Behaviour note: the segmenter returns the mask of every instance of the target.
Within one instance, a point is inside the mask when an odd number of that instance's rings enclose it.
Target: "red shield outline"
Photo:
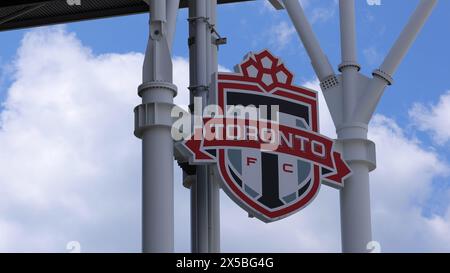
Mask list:
[[[240,66],[240,73],[218,73],[217,96],[217,103],[222,109],[226,109],[225,99],[227,89],[237,89],[243,92],[266,93],[270,93],[274,97],[291,100],[300,103],[309,105],[310,111],[311,130],[318,133],[319,129],[318,123],[317,92],[292,85],[293,74],[285,68],[283,64],[268,51],[265,50],[257,54],[250,54]],[[310,189],[307,194],[292,204],[281,209],[271,210],[254,201],[237,186],[228,170],[224,149],[218,149],[218,168],[224,183],[223,187],[230,197],[246,210],[250,209],[257,218],[266,222],[272,222],[288,216],[305,207],[314,199],[318,192],[320,187],[320,167],[314,163]],[[273,65],[269,68],[264,68],[262,62],[263,58],[269,58]],[[277,73],[284,73],[287,80],[283,83],[275,79]],[[262,80],[263,75],[271,75],[273,82],[266,85]],[[259,73],[255,77],[251,77],[248,68],[254,66]]]
[[[250,214],[265,222],[270,222],[282,219],[298,211],[308,205],[316,196],[320,188],[321,180],[334,187],[343,187],[343,181],[351,172],[347,165],[341,158],[340,154],[334,151],[332,140],[319,134],[318,113],[318,95],[316,91],[293,85],[293,75],[278,58],[274,57],[267,49],[258,53],[247,55],[243,62],[237,66],[237,73],[218,73],[215,96],[215,102],[223,109],[227,109],[226,95],[228,90],[238,90],[238,94],[255,94],[286,101],[308,106],[309,130],[303,132],[319,139],[327,144],[327,162],[323,162],[318,158],[303,156],[299,158],[312,164],[310,181],[304,194],[296,196],[295,201],[271,209],[260,202],[252,198],[241,189],[229,171],[226,149],[230,148],[237,149],[245,147],[250,148],[242,143],[232,143],[225,141],[211,141],[186,139],[183,144],[193,155],[192,164],[212,163],[216,162],[222,183],[222,187],[229,197]],[[278,149],[270,153],[280,154],[289,153],[285,150]],[[212,154],[207,152],[212,149],[216,152]]]

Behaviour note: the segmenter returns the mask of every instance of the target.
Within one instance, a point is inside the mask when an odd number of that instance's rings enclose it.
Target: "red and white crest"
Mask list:
[[[242,63],[237,66],[236,73],[218,73],[215,97],[216,104],[223,110],[222,115],[203,119],[206,130],[214,126],[214,135],[221,138],[186,139],[183,144],[192,154],[192,164],[215,162],[219,171],[223,189],[235,202],[252,215],[265,222],[276,221],[294,213],[308,205],[314,198],[318,192],[322,181],[337,187],[342,187],[344,179],[350,174],[350,170],[339,154],[334,149],[334,141],[319,134],[318,113],[318,97],[316,91],[293,85],[293,75],[282,62],[268,51],[265,50],[256,54],[249,54]],[[256,118],[249,113],[243,119],[227,116],[229,109],[237,109],[238,105],[243,112],[246,106],[258,109]],[[272,112],[274,106],[278,111]],[[224,131],[218,135],[219,129]],[[233,126],[228,126],[231,122]],[[231,133],[232,137],[227,136]]]

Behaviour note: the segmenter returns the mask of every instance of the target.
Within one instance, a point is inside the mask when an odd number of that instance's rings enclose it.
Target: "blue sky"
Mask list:
[[[397,213],[414,214],[406,223],[422,223],[418,230],[405,235],[396,242],[392,240],[403,228],[400,224],[390,232],[382,224],[396,215],[386,216],[383,206],[374,205],[374,234],[389,251],[450,251],[450,212],[449,208],[450,186],[448,173],[450,140],[450,117],[446,116],[447,98],[445,94],[450,88],[450,40],[446,34],[450,19],[448,15],[450,1],[439,1],[436,9],[394,77],[396,83],[387,89],[377,111],[378,115],[373,125],[373,138],[379,141],[379,170],[374,175],[373,202],[383,202],[385,193],[394,199],[386,199],[388,204],[398,206]],[[33,48],[33,41],[38,44],[37,49],[46,50],[38,40],[24,40],[24,34],[32,32],[32,37],[43,37],[55,43],[48,47],[58,50],[56,46],[61,39],[66,46],[71,40],[66,37],[71,33],[76,35],[75,40],[91,50],[93,58],[112,53],[130,58],[132,64],[139,63],[130,52],[143,53],[147,43],[148,15],[129,16],[67,24],[58,39],[51,39],[52,32],[58,33],[59,29],[51,28],[43,34],[35,30],[19,30],[0,33],[0,101],[3,105],[2,120],[4,125],[8,113],[4,110],[13,108],[21,103],[19,90],[24,76],[19,71],[27,69],[16,64],[21,63],[25,57],[17,53],[19,47],[26,53]],[[248,52],[268,48],[281,57],[289,68],[295,72],[297,84],[313,84],[315,77],[308,58],[293,28],[285,11],[275,11],[261,0],[246,3],[223,5],[218,10],[218,25],[220,34],[228,38],[228,44],[219,49],[219,63],[230,70]],[[392,1],[382,0],[381,6],[370,6],[364,1],[357,1],[358,56],[363,72],[368,74],[380,64],[419,1]],[[340,62],[339,23],[337,1],[325,0],[304,1],[306,12],[311,21],[323,48],[335,68]],[[227,215],[241,212],[226,200],[223,221],[223,239],[229,239],[223,249],[230,251],[339,251],[338,232],[324,230],[325,235],[306,239],[298,235],[306,247],[289,248],[273,243],[265,245],[255,244],[255,248],[239,246],[236,231],[226,223]],[[88,251],[136,251],[136,236],[129,239],[132,244],[108,240],[107,246],[100,246],[104,241],[87,241],[93,229],[87,229],[80,233],[69,231],[85,239]],[[178,64],[183,65],[188,57],[187,44],[187,10],[181,10],[178,17],[173,54],[180,58]],[[314,223],[321,223],[315,217],[327,208],[337,204],[336,194],[327,189],[315,206],[307,211],[304,217]],[[119,143],[133,143],[133,153],[129,157],[138,162],[138,143],[133,139],[121,140],[126,132],[115,137]],[[243,217],[242,226],[259,228],[261,234],[273,232],[275,225],[268,227],[249,222]],[[47,248],[38,242],[29,249],[38,251],[65,251],[56,246],[55,242],[49,243]],[[443,244],[421,241],[414,243],[407,242],[421,232]],[[14,218],[2,220],[13,226],[23,226],[28,220]],[[186,239],[179,239],[177,250],[184,251],[189,249]],[[332,223],[338,220],[335,211],[322,214],[329,215]],[[293,220],[279,225],[280,230],[287,230],[288,223],[298,223]],[[396,146],[406,154],[395,159]],[[3,244],[0,235],[0,250],[16,249]],[[396,165],[402,164],[407,168],[416,168],[419,175]],[[42,213],[49,217],[58,213],[44,210],[36,213]],[[61,59],[68,58],[63,46],[60,53]],[[182,215],[186,225],[185,210],[180,209],[177,215]],[[177,238],[187,235],[186,231],[177,231]],[[0,176],[0,183],[8,183],[7,176]],[[136,75],[124,74],[140,79],[140,71],[136,68]],[[128,168],[126,174],[138,170],[137,166]],[[69,238],[61,231],[61,242]],[[322,246],[321,242],[331,241],[330,246]],[[52,218],[51,222],[57,226],[61,223]],[[99,181],[103,175],[98,175],[92,181]],[[133,88],[124,92],[133,93],[138,100]],[[186,198],[185,193],[177,193],[180,198]],[[24,245],[16,250],[30,250]],[[412,164],[400,161],[414,159]],[[407,181],[417,176],[419,181]],[[130,200],[137,197],[130,192]],[[397,180],[405,181],[391,186]],[[36,62],[47,60],[37,57]],[[313,229],[314,225],[308,226],[304,229]],[[95,81],[95,86],[103,86]],[[80,192],[79,200],[84,200]],[[139,206],[133,203],[130,208]],[[126,101],[134,102],[132,97]]]
[[[445,54],[450,45],[450,40],[443,34],[449,22],[447,15],[450,5],[447,1],[440,1],[431,18],[395,76],[395,84],[385,95],[377,110],[403,120],[411,104],[416,101],[434,101],[450,84],[448,61],[450,57]],[[280,55],[300,79],[306,80],[315,77],[308,60],[296,34],[291,35],[288,43],[280,48],[271,41],[277,37],[272,37],[270,30],[282,22],[290,24],[289,19],[284,11],[275,12],[262,8],[261,0],[246,3],[225,5],[219,8],[219,19],[220,33],[228,38],[229,43],[220,50],[220,64],[231,69],[247,51],[268,48]],[[382,6],[370,6],[364,1],[357,1],[357,11],[359,59],[365,74],[369,73],[380,64],[418,2],[419,1],[382,1]],[[136,15],[68,24],[68,30],[76,32],[80,40],[91,47],[94,52],[98,54],[109,52],[123,53],[132,51],[143,52],[146,45],[148,15]],[[335,1],[327,0],[308,1],[306,9],[310,8],[309,17],[314,19],[314,26],[323,48],[335,67],[340,63],[339,22]],[[3,32],[1,36],[1,64],[7,64],[12,60],[26,30]],[[187,57],[187,9],[182,9],[179,14],[173,55]],[[440,79],[431,81],[426,79]]]

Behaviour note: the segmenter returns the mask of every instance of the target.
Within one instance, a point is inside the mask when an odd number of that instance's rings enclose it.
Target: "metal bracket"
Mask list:
[[[226,37],[222,37],[217,31],[215,27],[215,24],[212,24],[209,17],[191,17],[187,19],[189,21],[187,22],[192,22],[194,23],[199,20],[203,20],[206,23],[212,34],[214,34],[218,37],[215,39],[214,38],[213,44],[217,45],[217,46],[226,44],[227,43],[227,39]],[[188,45],[190,46],[194,44],[195,44],[195,37],[189,37],[188,40]]]
[[[164,27],[165,23],[166,22],[160,21],[152,21],[150,25],[150,38],[157,41],[161,40],[162,37],[166,35]]]
[[[199,20],[203,20],[203,21],[208,23],[209,24],[210,24],[209,21],[210,18],[208,17],[190,17],[186,20],[189,22],[194,22],[194,23]]]
[[[215,25],[211,24],[210,25],[208,21],[208,26],[210,27],[211,31],[211,33],[216,35],[217,38],[215,39],[214,44],[218,46],[221,45],[223,45],[227,43],[227,39],[226,37],[222,37],[217,31],[215,27]]]
[[[376,148],[375,143],[370,140],[366,139],[355,139],[350,138],[346,139],[336,139],[337,150],[344,152],[345,158],[343,159],[347,162],[361,162],[365,163],[369,167],[369,171],[372,171],[376,169]]]
[[[227,38],[225,37],[221,37],[216,39],[215,40],[214,44],[218,46],[220,45],[224,45],[227,44]]]
[[[198,93],[203,92],[209,92],[210,88],[209,86],[203,85],[199,85],[197,86],[189,86],[188,89],[189,91],[194,93],[194,96],[198,96]]]
[[[213,39],[213,44],[217,46],[222,45],[228,44],[227,43],[227,38],[225,37],[220,37],[218,33],[216,35],[220,38]],[[195,44],[196,40],[195,37],[189,37],[188,40],[188,45],[189,47]]]
[[[144,131],[150,128],[155,126],[159,126],[171,128],[173,123],[172,118],[170,114],[172,109],[174,105],[170,103],[160,102],[153,102],[139,105],[135,107],[134,111],[135,115],[135,126],[134,135],[139,138],[142,138]]]
[[[134,133],[137,138],[142,138],[144,131],[152,127],[157,126],[161,126],[171,128],[173,123],[173,120],[171,114],[174,105],[172,101],[159,101],[157,102],[151,101],[146,103],[141,104],[135,107],[134,111],[135,115],[135,128]],[[177,87],[173,84],[165,82],[148,82],[140,85],[138,89],[138,96],[143,97],[145,92],[152,92],[152,90],[163,90],[171,93],[173,97],[177,95]]]

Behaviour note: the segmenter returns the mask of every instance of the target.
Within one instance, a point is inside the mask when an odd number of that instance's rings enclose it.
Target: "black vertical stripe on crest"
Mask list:
[[[300,104],[277,98],[269,97],[261,95],[255,94],[251,94],[231,92],[227,92],[227,105],[241,105],[245,107],[250,105],[254,105],[258,107],[262,105],[270,106],[279,105],[279,112],[303,118],[307,123],[310,127],[309,116],[309,107],[305,105]],[[271,119],[271,112],[269,107],[267,112],[267,120]]]
[[[261,167],[262,171],[262,196],[257,200],[269,208],[273,209],[283,205],[283,204],[279,198],[279,184],[278,161],[278,156],[274,154],[266,153],[261,153],[262,165]]]

